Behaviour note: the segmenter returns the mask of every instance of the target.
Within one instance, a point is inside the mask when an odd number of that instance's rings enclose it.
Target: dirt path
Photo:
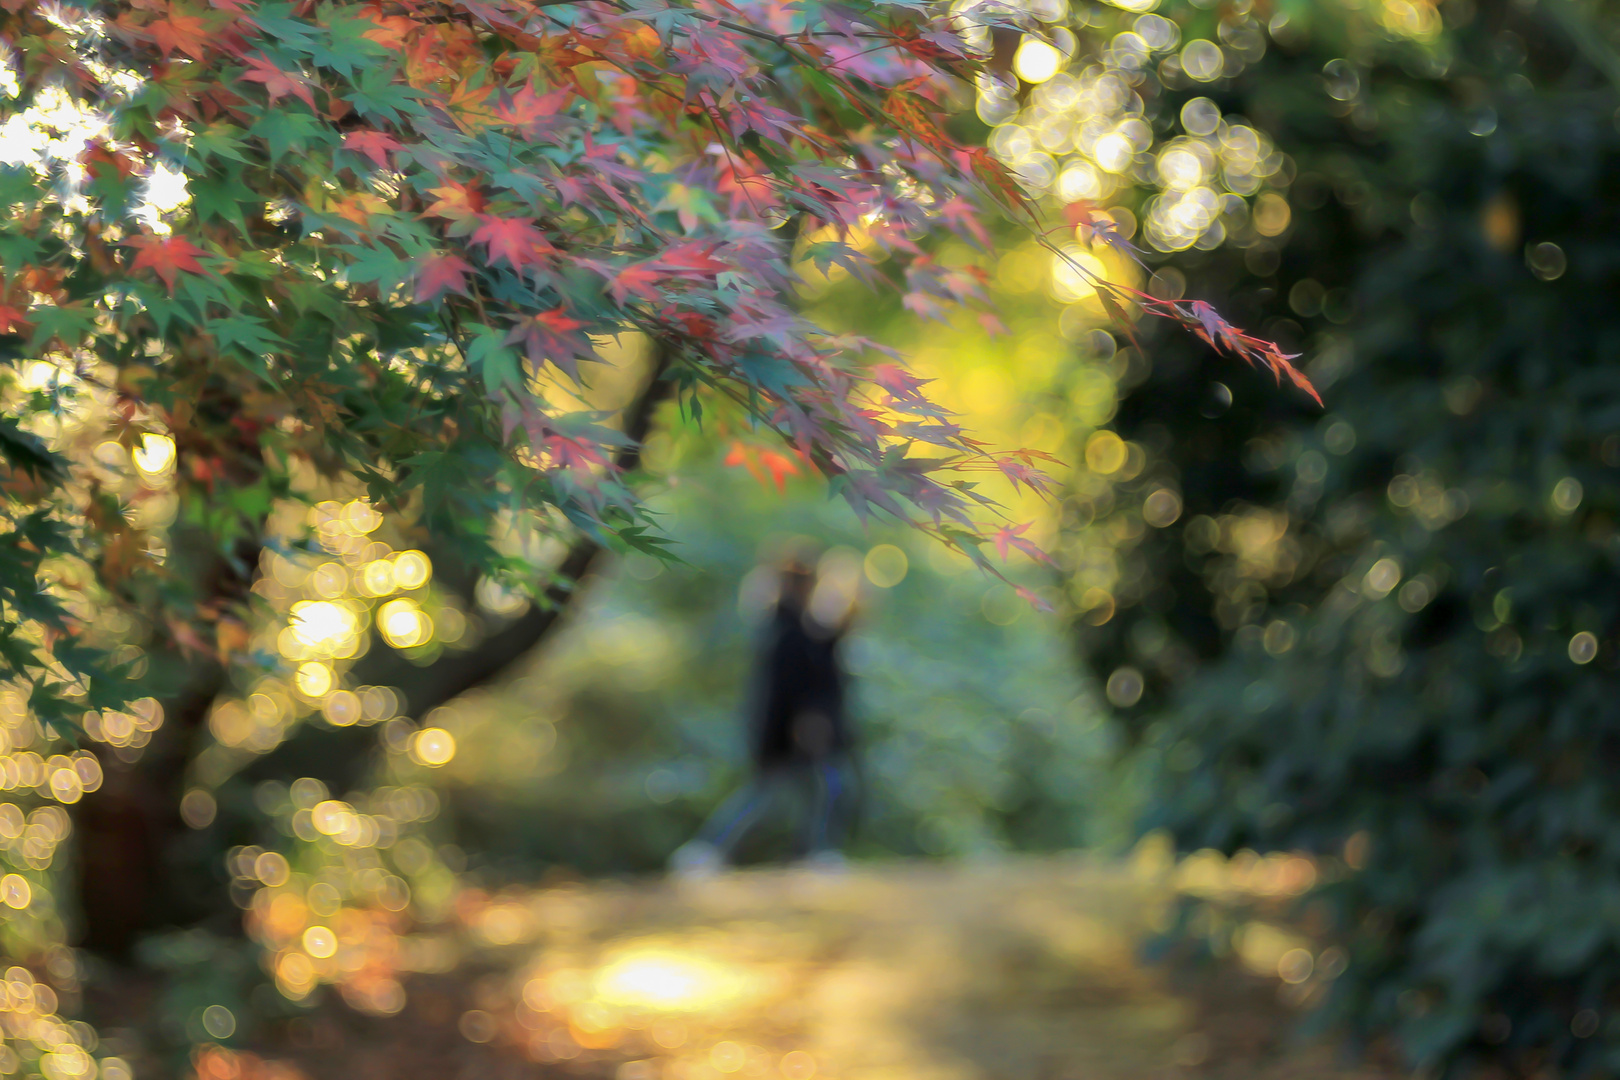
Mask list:
[[[1291,1041],[1276,981],[1227,966],[1215,973],[1173,975],[1139,960],[1139,950],[1174,894],[1163,873],[1071,860],[1028,859],[976,866],[890,865],[832,875],[795,871],[751,871],[698,882],[576,886],[503,894],[467,910],[462,940],[419,943],[418,968],[453,968],[412,978],[404,1012],[382,1020],[329,1008],[289,1031],[289,1044],[262,1049],[318,1080],[488,1080],[540,1076],[611,1077],[617,1080],[726,1080],[730,1077],[857,1080],[1141,1080],[1178,1077],[1265,1078],[1375,1076],[1339,1066],[1325,1049]]]

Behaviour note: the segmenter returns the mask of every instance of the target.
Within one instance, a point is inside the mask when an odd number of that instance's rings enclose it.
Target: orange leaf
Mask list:
[[[172,8],[168,18],[153,21],[146,28],[166,58],[177,49],[199,61],[206,60],[209,32],[204,20],[199,16],[185,13]]]
[[[483,210],[484,200],[482,193],[476,186],[453,181],[449,181],[440,187],[429,189],[428,193],[439,197],[423,211],[424,216],[435,216],[455,221]]]
[[[149,268],[164,281],[171,296],[174,294],[176,278],[180,272],[202,274],[206,272],[196,257],[207,253],[181,236],[160,237],[145,233],[124,241],[123,245],[135,249],[137,253],[130,267],[131,271]]]
[[[467,82],[460,82],[452,88],[446,105],[447,109],[469,130],[486,127],[498,122],[499,118],[488,103],[495,86],[490,84],[474,87]]]

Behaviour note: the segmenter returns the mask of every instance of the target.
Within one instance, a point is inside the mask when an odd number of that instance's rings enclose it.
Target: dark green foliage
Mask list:
[[[1367,1037],[1393,1030],[1414,1064],[1464,1073],[1487,1064],[1515,1075],[1613,1075],[1620,1062],[1620,589],[1620,474],[1620,308],[1614,304],[1620,266],[1620,155],[1615,88],[1587,57],[1612,57],[1603,16],[1581,23],[1587,4],[1442,4],[1448,27],[1433,53],[1338,33],[1322,11],[1299,11],[1283,48],[1213,95],[1224,111],[1248,115],[1294,158],[1293,225],[1277,256],[1268,245],[1182,260],[1190,295],[1214,301],[1234,322],[1298,341],[1328,408],[1323,416],[1172,336],[1152,344],[1153,374],[1123,403],[1115,427],[1155,459],[1140,490],[1178,483],[1186,509],[1174,526],[1149,533],[1129,557],[1148,588],[1102,628],[1081,627],[1087,653],[1103,677],[1127,665],[1147,675],[1147,695],[1122,714],[1132,737],[1162,764],[1153,825],[1168,826],[1185,848],[1309,849],[1365,868],[1323,892],[1352,957],[1332,989],[1328,1015]],[[1217,378],[1230,384],[1235,404],[1222,414]]]

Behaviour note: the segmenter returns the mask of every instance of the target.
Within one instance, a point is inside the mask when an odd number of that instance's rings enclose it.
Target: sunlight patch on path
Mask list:
[[[830,875],[797,869],[740,871],[701,881],[596,884],[504,893],[467,917],[472,933],[464,969],[494,972],[479,982],[480,1007],[495,1019],[495,1034],[480,1051],[543,1065],[543,1074],[635,1080],[814,1080],[1127,1080],[1226,1075],[1201,1025],[1200,1005],[1168,984],[1165,972],[1140,961],[1141,944],[1165,923],[1182,883],[1167,858],[1105,863],[1075,856],[968,864],[881,864]],[[1254,1069],[1256,1058],[1246,1050],[1244,1076],[1347,1076],[1319,1052],[1289,1049],[1300,1068]],[[1274,981],[1260,986],[1261,1001],[1275,1003]]]

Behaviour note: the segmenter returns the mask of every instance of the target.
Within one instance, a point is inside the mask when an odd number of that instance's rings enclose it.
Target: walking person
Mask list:
[[[852,603],[819,603],[817,575],[805,561],[789,560],[778,572],[778,596],[760,642],[748,712],[752,777],[708,818],[693,839],[671,857],[671,871],[686,877],[711,873],[725,866],[742,840],[776,805],[797,803],[801,815],[797,839],[798,854],[819,867],[842,866],[839,846],[852,799],[848,763],[852,745],[845,710],[846,684],[838,649],[850,621]]]

